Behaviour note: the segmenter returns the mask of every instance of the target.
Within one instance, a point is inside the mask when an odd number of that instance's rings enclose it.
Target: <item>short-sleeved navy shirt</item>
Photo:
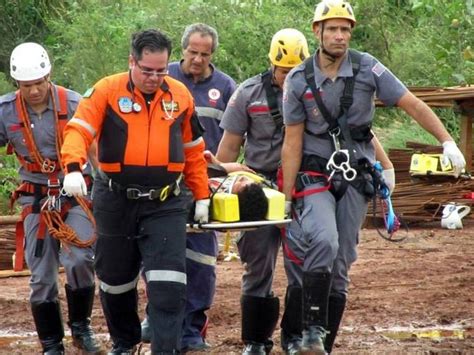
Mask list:
[[[193,77],[184,73],[181,68],[181,62],[174,62],[169,64],[169,75],[174,78],[184,83],[192,95],[195,101],[195,109],[198,115],[199,119],[205,130],[203,136],[207,149],[215,154],[219,143],[222,137],[223,131],[219,127],[220,120],[231,96],[235,90],[236,86],[235,82],[231,77],[219,70],[211,63],[212,70],[212,74],[208,77],[196,83],[193,81]]]

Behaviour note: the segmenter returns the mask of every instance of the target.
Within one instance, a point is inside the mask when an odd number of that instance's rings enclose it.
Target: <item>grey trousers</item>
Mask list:
[[[343,196],[338,202],[330,191],[326,191],[304,196],[295,205],[296,217],[288,226],[286,230],[286,242],[288,247],[297,258],[302,262],[298,265],[285,257],[285,267],[290,284],[302,286],[302,272],[332,272],[332,293],[338,293],[347,294],[349,279],[348,275],[351,265],[357,260],[357,246],[359,239],[359,232],[367,211],[367,203],[366,198],[350,185]],[[307,187],[308,190],[318,187],[318,183]]]
[[[39,225],[39,214],[29,214],[24,221],[25,239],[25,260],[31,272],[30,285],[31,290],[30,299],[30,303],[39,303],[56,301],[58,296],[58,287],[57,283],[59,267],[61,264],[64,268],[68,285],[74,290],[80,288],[91,287],[94,283],[94,270],[93,266],[94,258],[94,246],[83,248],[68,245],[67,247],[63,246],[54,238],[47,233],[43,243],[41,256],[35,256],[35,252],[37,243],[37,233]],[[65,222],[74,229],[81,240],[86,240],[90,238],[94,232],[93,225],[85,213],[80,206],[75,206],[70,209]],[[22,206],[33,203],[33,197],[23,196],[18,200]]]
[[[278,252],[281,244],[281,233],[280,229],[274,226],[266,226],[251,231],[243,232],[237,242],[237,244],[241,259],[245,269],[242,279],[242,294],[257,297],[268,297],[272,291],[272,284]]]

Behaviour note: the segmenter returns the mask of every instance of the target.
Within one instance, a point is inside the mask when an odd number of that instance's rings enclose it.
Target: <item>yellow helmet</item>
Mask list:
[[[352,22],[352,26],[354,26],[356,22],[355,16],[353,10],[351,6],[347,1],[341,0],[323,0],[317,5],[315,9],[313,21],[313,25],[317,22],[323,21],[329,19],[338,19],[336,18],[346,19]]]
[[[302,63],[309,55],[308,45],[305,36],[298,30],[290,28],[286,28],[279,31],[274,35],[272,39],[268,56],[272,64],[276,66],[288,68],[292,68]]]

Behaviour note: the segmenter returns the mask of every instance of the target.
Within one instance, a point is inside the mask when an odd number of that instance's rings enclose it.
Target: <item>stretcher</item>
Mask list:
[[[208,223],[203,224],[193,223],[187,223],[187,232],[192,232],[217,231],[223,232],[228,231],[242,231],[253,230],[263,226],[276,225],[284,225],[289,223],[293,220],[289,219],[283,219],[279,220],[270,220],[252,221],[230,222],[223,222],[215,221]]]
[[[256,221],[240,221],[239,206],[238,195],[227,191],[232,191],[232,185],[238,176],[245,176],[257,183],[262,184],[265,182],[265,178],[250,172],[242,171],[229,173],[220,183],[218,189],[228,180],[228,184],[226,189],[220,191],[216,190],[211,197],[210,216],[211,222],[203,224],[191,223],[187,224],[187,231],[192,232],[207,231],[211,230],[224,232],[229,231],[238,231],[253,230],[263,226],[276,225],[283,225],[291,222],[291,219],[285,219],[285,195],[273,188],[269,188],[270,184],[263,185],[262,189],[268,202],[268,206],[265,219]]]

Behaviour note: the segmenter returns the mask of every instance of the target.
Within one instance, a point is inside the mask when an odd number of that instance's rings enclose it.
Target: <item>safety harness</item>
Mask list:
[[[272,83],[273,74],[271,69],[261,73],[261,78],[263,87],[265,91],[265,95],[267,100],[267,104],[269,109],[269,112],[275,124],[275,129],[272,136],[270,149],[272,150],[276,148],[273,146],[275,135],[281,133],[284,128],[284,124],[283,117],[279,108],[278,103],[278,97],[276,92]]]
[[[367,125],[355,128],[349,128],[347,120],[347,113],[353,102],[353,94],[356,77],[360,69],[360,64],[362,56],[360,52],[350,49],[348,53],[351,60],[353,76],[345,78],[345,83],[343,94],[340,99],[340,112],[337,118],[332,117],[322,100],[320,90],[315,84],[314,56],[307,58],[304,63],[304,69],[305,79],[313,95],[319,110],[329,127],[326,133],[320,134],[315,134],[305,127],[305,133],[316,137],[332,139],[334,151],[329,160],[323,158],[315,155],[304,155],[302,163],[302,170],[299,175],[299,183],[296,184],[297,190],[302,190],[308,185],[323,180],[328,180],[323,191],[330,189],[338,201],[343,196],[348,186],[348,183],[352,183],[359,190],[364,188],[360,178],[356,180],[360,172],[364,171],[366,163],[364,158],[357,160],[354,154],[354,140],[359,141],[370,141],[373,136],[371,132],[371,126]],[[332,185],[331,181],[335,173],[340,173],[343,179],[337,192]],[[308,171],[315,171],[322,174],[316,177],[312,176],[301,179],[301,176],[308,176]],[[345,144],[345,149],[341,149],[340,140],[343,140]],[[324,175],[326,172],[330,175],[326,179]],[[303,192],[304,195],[310,192]]]
[[[350,182],[356,189],[365,196],[373,199],[374,213],[378,196],[381,201],[385,226],[388,234],[387,236],[377,229],[380,236],[389,241],[400,241],[405,238],[393,238],[393,234],[400,228],[401,221],[394,213],[390,198],[390,192],[384,181],[380,163],[373,164],[366,158],[356,159],[355,154],[354,141],[370,141],[373,137],[370,125],[350,129],[347,122],[347,113],[353,102],[353,94],[356,77],[360,69],[361,53],[350,48],[349,53],[352,65],[353,76],[346,78],[343,94],[340,99],[340,113],[337,119],[333,118],[322,101],[320,91],[316,86],[315,79],[313,57],[308,58],[304,64],[305,79],[311,90],[321,113],[329,126],[327,133],[333,142],[334,151],[328,161],[318,156],[304,156],[302,164],[303,170],[310,170],[300,172],[295,187],[293,197],[297,198],[330,189],[338,201],[344,194]],[[320,173],[313,173],[325,171],[331,171],[326,184],[320,188],[304,190],[306,186],[322,181],[327,175]],[[337,191],[332,188],[331,180],[337,171],[343,176],[341,186]],[[346,149],[340,149],[339,137],[344,140]],[[366,179],[358,173],[365,173],[370,175],[370,179]],[[306,129],[306,134],[316,135]]]
[[[95,228],[95,222],[91,210],[91,205],[89,201],[79,197],[74,200],[61,200],[61,185],[58,176],[62,169],[60,162],[42,156],[36,144],[31,127],[31,123],[25,103],[19,91],[16,91],[16,107],[25,144],[31,157],[31,161],[25,156],[20,155],[9,142],[7,153],[11,154],[15,153],[19,161],[28,172],[48,175],[47,185],[38,184],[25,181],[13,192],[10,202],[11,209],[19,197],[23,195],[34,196],[34,203],[23,208],[20,221],[16,225],[16,254],[14,270],[19,271],[23,270],[24,252],[24,221],[30,213],[40,214],[35,253],[35,257],[41,257],[46,231],[52,236],[67,245],[73,245],[79,247],[88,247],[94,243],[96,238],[95,233],[86,241],[79,239],[75,231],[69,226],[64,221],[70,208],[80,204]],[[55,117],[56,139],[56,150],[58,158],[63,139],[62,134],[67,121],[67,92],[65,88],[56,85],[61,110],[58,113],[56,101],[52,86],[50,86],[50,96],[52,100]],[[86,182],[92,183],[90,177],[86,176]]]
[[[267,70],[261,74],[262,82],[265,92],[270,114],[274,121],[277,129],[279,132],[283,127],[283,117],[280,111],[278,104],[278,99],[275,91],[272,86],[272,70]]]

